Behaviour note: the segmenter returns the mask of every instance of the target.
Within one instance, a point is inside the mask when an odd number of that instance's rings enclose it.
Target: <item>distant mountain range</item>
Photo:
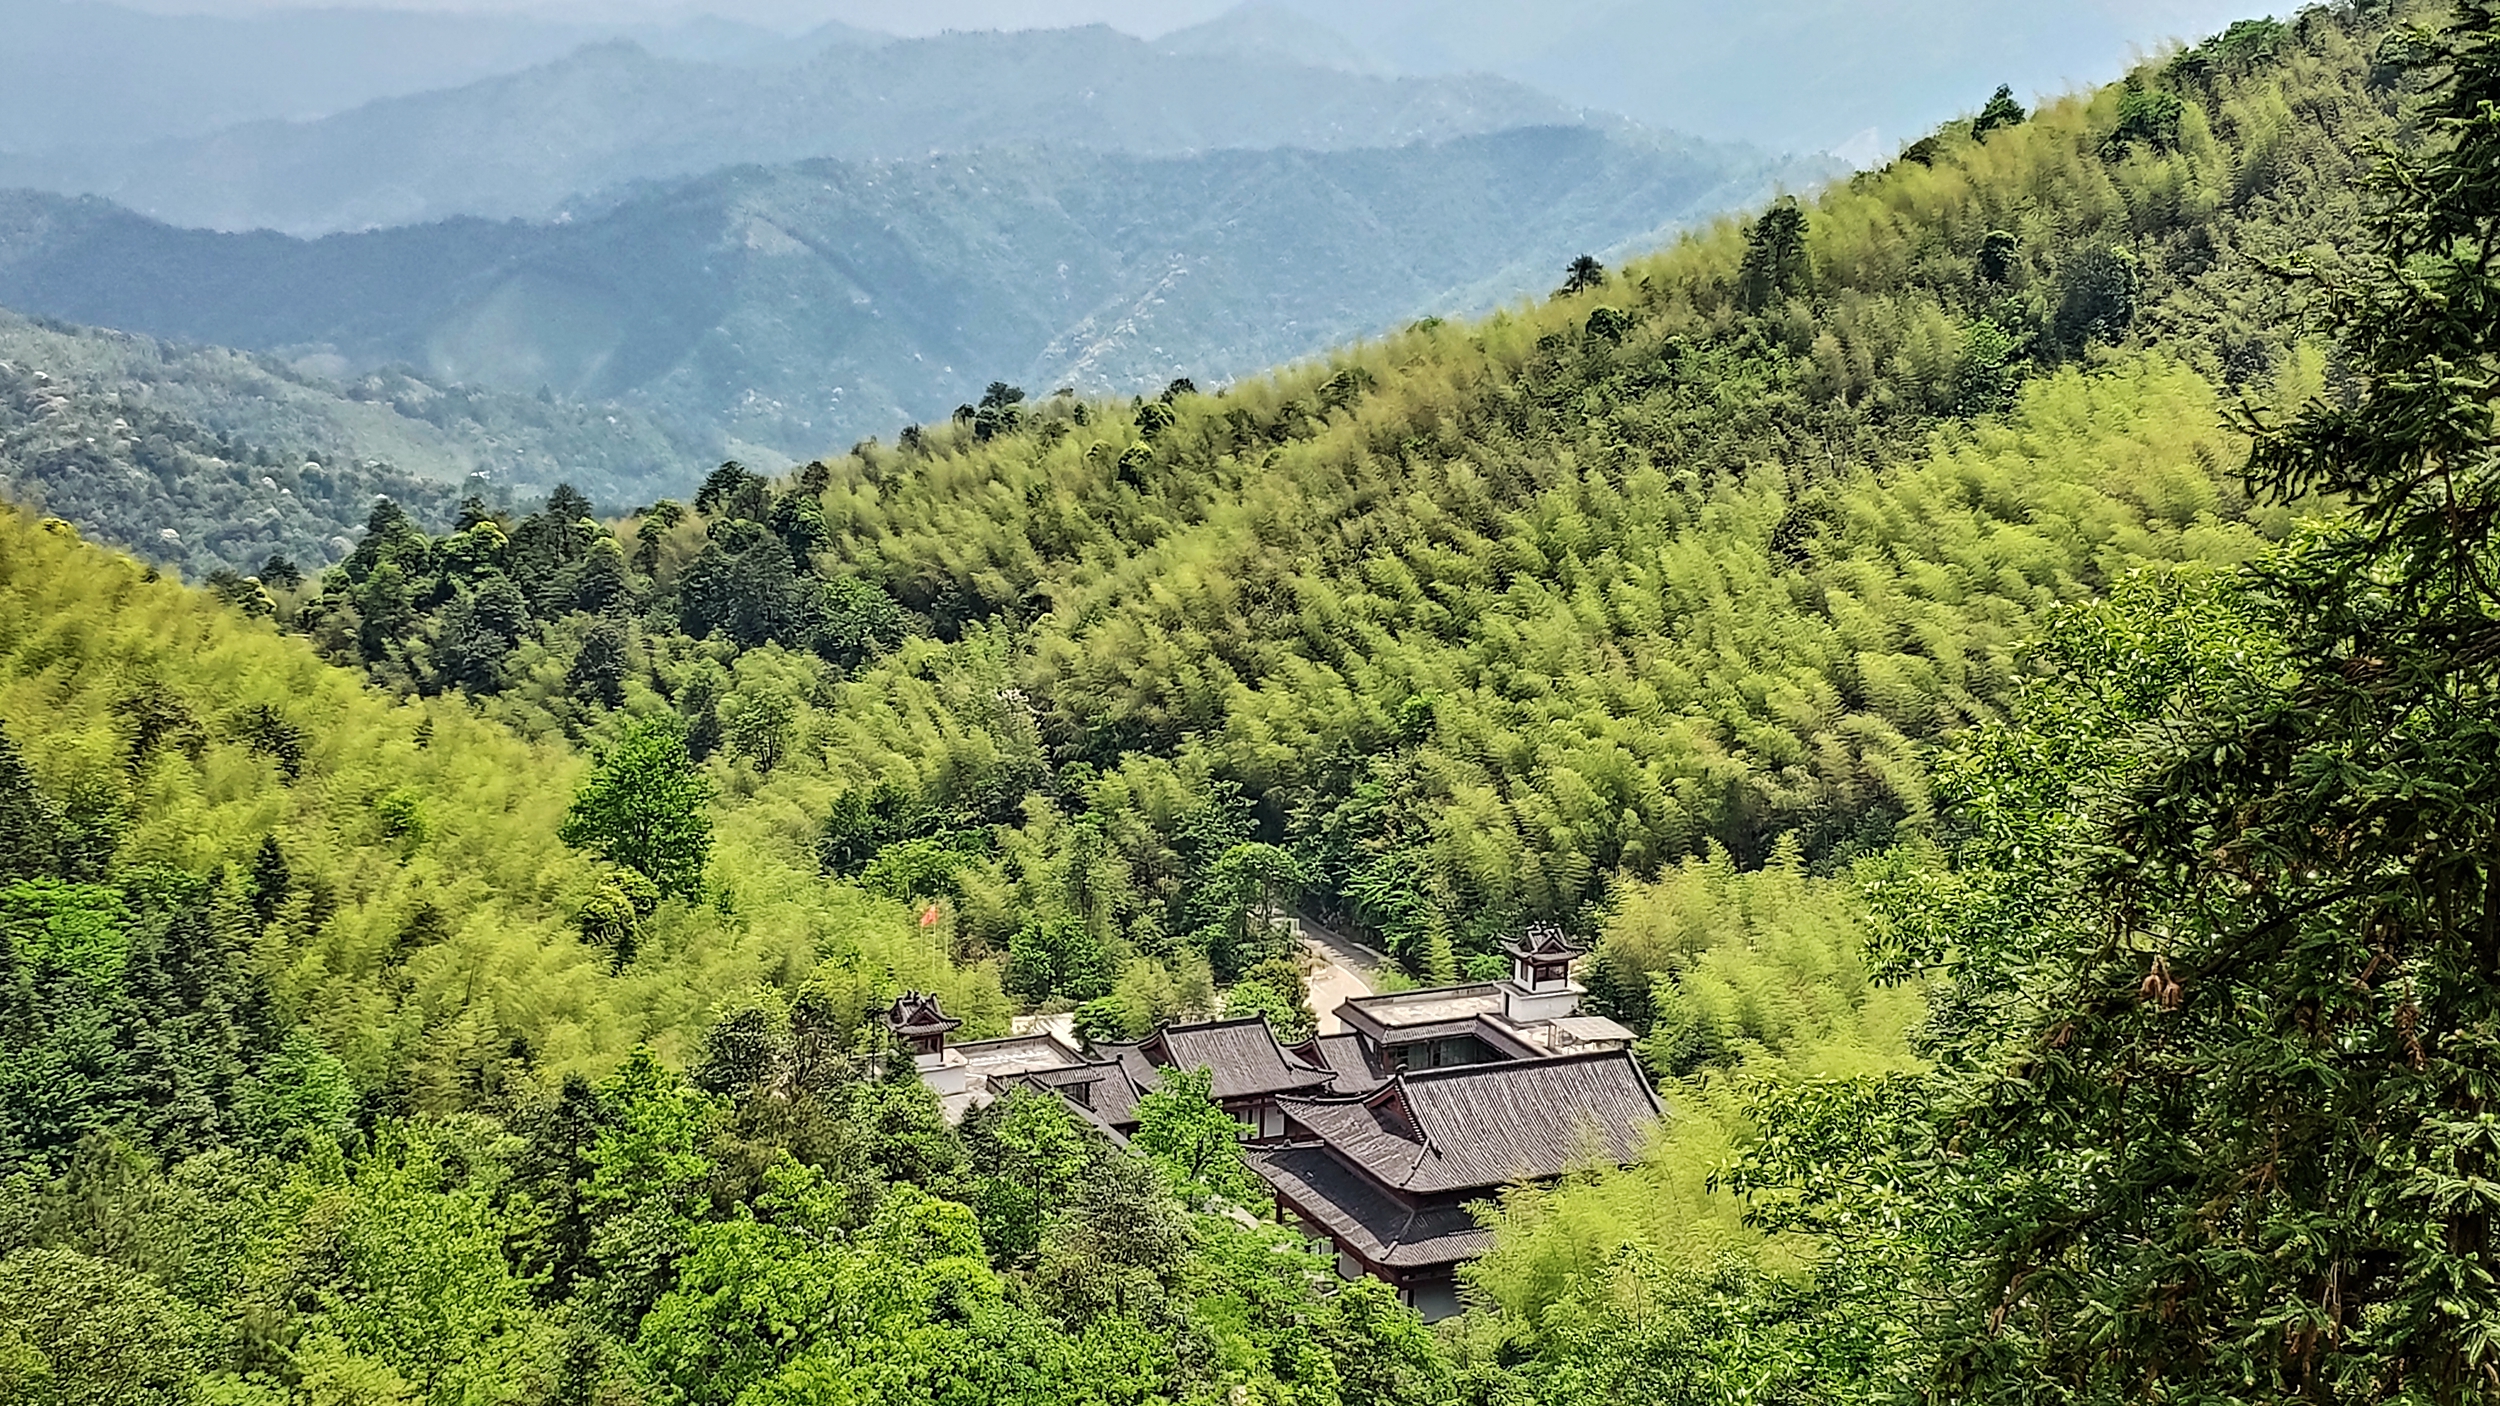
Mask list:
[[[815,158],[898,159],[1015,145],[1172,155],[1226,148],[1376,148],[1583,119],[1578,112],[1519,84],[1493,77],[1385,78],[1306,61],[1299,35],[1252,18],[1149,43],[1101,26],[1065,30],[967,33],[888,43],[822,42],[805,59],[778,68],[739,68],[660,56],[628,41],[595,45],[545,65],[440,91],[385,99],[311,122],[257,121],[204,136],[122,147],[78,146],[0,157],[0,184],[103,196],[170,224],[232,230],[269,228],[302,235],[426,222],[460,215],[543,220],[624,183]]]
[[[20,193],[0,197],[0,304],[89,324],[279,354],[338,379],[398,364],[433,379],[624,407],[713,452],[800,460],[912,421],[941,418],[992,379],[1117,391],[1157,389],[1176,375],[1218,382],[1432,313],[1473,311],[1550,287],[1575,253],[1662,242],[1673,227],[1827,175],[1826,169],[1740,149],[1574,127],[1537,127],[1377,150],[1227,150],[1174,158],[1064,149],[743,168],[637,191],[565,223],[454,221],[311,240],[177,229],[95,200]]]
[[[484,11],[282,7],[251,17],[159,13],[89,0],[0,0],[0,151],[41,152],[68,146],[114,146],[201,135],[254,120],[318,118],[381,98],[455,86],[553,61],[588,44],[628,38],[663,56],[702,62],[765,65],[798,61],[834,44],[879,42],[883,37],[835,24],[800,37],[708,16],[667,24],[596,24],[553,21]]]

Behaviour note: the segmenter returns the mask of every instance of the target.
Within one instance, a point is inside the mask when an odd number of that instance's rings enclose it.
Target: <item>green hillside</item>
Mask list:
[[[2500,602],[2491,585],[2500,227],[2500,8],[2463,4],[2455,36],[2394,29],[2446,11],[2326,8],[2252,24],[2036,114],[1998,100],[1842,190],[1776,205],[1477,324],[1434,323],[1209,395],[1184,382],[1124,404],[996,387],[955,420],[772,479],[726,464],[692,497],[605,522],[569,488],[527,512],[470,499],[440,533],[382,502],[343,562],[312,579],[191,592],[21,513],[0,518],[0,1397],[36,1403],[1402,1403],[2485,1400],[2492,1371],[2491,1117]],[[1436,1331],[1267,1220],[1225,1114],[1174,1078],[1122,1153],[1048,1097],[1013,1096],[952,1130],[867,1018],[901,989],[937,989],[973,1034],[1068,1009],[1094,1039],[1216,1009],[1287,1013],[1301,995],[1257,909],[1289,898],[1379,934],[1420,980],[1482,971],[1493,942],[1542,917],[1593,941],[1592,1002],[1633,1027],[1673,1117],[1643,1161],[1504,1194],[1464,1317]]]
[[[938,990],[976,1033],[1004,1025],[994,966],[961,965],[895,901],[815,882],[812,855],[771,808],[729,799],[710,810],[696,891],[673,893],[558,841],[589,760],[522,740],[452,704],[396,704],[230,609],[11,512],[0,516],[0,1396],[21,1403],[568,1400],[842,1399],[845,1392],[971,1403],[1216,1399],[1234,1387],[1319,1401],[1406,1399],[1448,1376],[1422,1329],[1379,1288],[1320,1294],[1327,1269],[1288,1236],[1196,1210],[1208,1194],[1092,1139],[1053,1101],[1013,1100],[957,1135],[903,1062],[899,1082],[875,1073],[861,1015],[905,988]],[[1177,1150],[1233,1134],[1213,1105],[1176,1100],[1156,1119]],[[1176,1153],[1171,1162],[1228,1188],[1221,1166]],[[658,736],[622,738],[604,766]]]
[[[848,792],[826,852],[866,865],[883,845],[945,847],[945,890],[992,942],[1074,902],[1099,941],[1152,954],[1205,946],[1193,867],[1237,840],[1290,849],[1316,903],[1376,930],[1418,967],[1446,972],[1532,916],[1588,924],[1611,882],[1720,846],[1751,863],[1787,833],[1824,865],[1927,829],[1931,748],[1998,706],[2018,674],[2015,651],[2053,612],[2145,563],[2244,560],[2291,521],[2236,486],[2244,445],[2223,425],[2234,396],[2288,404],[2323,373],[2293,342],[2290,295],[2261,262],[2337,239],[2353,213],[2358,153],[2396,129],[2363,22],[2320,10],[2294,28],[2249,27],[2132,82],[1978,134],[1953,128],[1851,187],[1692,239],[1578,292],[1473,325],[1435,324],[1211,396],[1184,388],[1124,407],[1000,392],[966,421],[824,462],[773,488],[724,470],[693,505],[628,522],[595,591],[606,629],[681,708],[685,636],[813,654],[823,681],[792,689],[774,767]],[[327,585],[302,626],[406,688],[457,687],[435,653],[467,600],[508,569],[549,642],[470,680],[533,728],[583,706],[564,662],[590,632],[577,572],[556,556],[526,566],[454,541],[400,547],[409,595],[370,608],[430,625],[366,630],[360,567]],[[1105,895],[1070,900],[1017,855],[1104,843]],[[995,826],[1006,853],[946,841]],[[692,712],[712,712],[728,686],[705,686]]]

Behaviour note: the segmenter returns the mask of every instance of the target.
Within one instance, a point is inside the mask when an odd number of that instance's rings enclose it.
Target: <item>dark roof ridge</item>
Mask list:
[[[1100,1049],[1123,1049],[1142,1050],[1173,1031],[1188,1033],[1255,1024],[1267,1025],[1267,1015],[1262,1014],[1186,1022],[1167,1021],[1159,1024],[1146,1035],[1133,1041],[1097,1042],[1094,1047]],[[1279,1049],[1290,1049],[1279,1039]]]
[[[1614,1060],[1637,1062],[1632,1051],[1625,1049],[1605,1049],[1546,1055],[1532,1060],[1502,1060],[1401,1072],[1399,1078],[1430,1082],[1482,1074],[1489,1070],[1516,1069],[1523,1065],[1546,1066]]]
[[[1343,1106],[1365,1104],[1382,1097],[1387,1090],[1411,1082],[1431,1083],[1470,1077],[1481,1077],[1493,1071],[1515,1071],[1524,1066],[1549,1066],[1617,1060],[1631,1061],[1638,1068],[1637,1060],[1629,1049],[1604,1049],[1547,1055],[1531,1060],[1499,1060],[1421,1070],[1400,1070],[1376,1088],[1353,1093],[1277,1094],[1278,1102]]]

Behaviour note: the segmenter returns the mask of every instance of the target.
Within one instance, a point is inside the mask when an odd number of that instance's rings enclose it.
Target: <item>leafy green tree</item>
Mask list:
[[[782,759],[788,747],[791,724],[796,712],[794,702],[779,691],[767,688],[737,696],[725,706],[723,721],[724,739],[731,753],[752,762],[759,772],[770,772]]]
[[[712,845],[711,788],[688,755],[684,723],[665,716],[637,723],[608,755],[576,796],[558,834],[566,844],[596,852],[645,876],[666,896],[692,896],[700,892]]]
[[[1130,1030],[1124,1003],[1116,994],[1094,999],[1081,1004],[1073,1014],[1074,1031],[1088,1047],[1108,1043],[1124,1042],[1145,1033]]]
[[[579,1189],[579,1207],[590,1223],[585,1252],[600,1281],[594,1296],[604,1322],[621,1329],[635,1324],[674,1283],[678,1262],[709,1209],[703,1190],[714,1169],[704,1150],[710,1112],[703,1098],[641,1045],[625,1065],[600,1088],[598,1128],[581,1157],[590,1172]]]
[[[620,971],[632,963],[641,939],[643,921],[652,916],[664,896],[657,884],[637,870],[622,868],[606,874],[575,916],[575,923],[585,942],[610,952],[613,968]]]
[[[1237,983],[1225,993],[1225,1016],[1264,1016],[1280,1040],[1290,1044],[1309,1039],[1316,1030],[1317,1016],[1311,1005],[1308,984],[1298,964],[1290,956],[1265,959],[1246,969]]]
[[[824,516],[820,485],[816,491],[800,490],[786,493],[774,501],[769,514],[769,526],[783,541],[795,561],[804,566],[832,539],[832,531]]]
[[[1191,1248],[1190,1222],[1155,1164],[1100,1144],[1078,1177],[1062,1214],[1045,1234],[1032,1277],[1046,1305],[1064,1321],[1078,1327],[1104,1315],[1160,1318],[1167,1285],[1184,1266]]]
[[[0,1257],[0,1398],[22,1406],[188,1406],[209,1366],[215,1333],[206,1316],[168,1293],[144,1274],[65,1249],[28,1247]]]
[[[2139,146],[2160,154],[2177,148],[2185,112],[2185,102],[2177,93],[2145,84],[2139,76],[2131,75],[2124,84],[2118,108],[2118,120],[2102,144],[2103,153],[2112,159],[2123,159]]]
[[[1258,1204],[1263,1186],[1250,1172],[1240,1153],[1244,1127],[1212,1099],[1212,1073],[1202,1070],[1161,1070],[1161,1086],[1141,1101],[1137,1110],[1139,1125],[1130,1149],[1164,1169],[1176,1189],[1193,1201],[1216,1195],[1243,1205]]]
[[[1275,845],[1251,842],[1230,846],[1217,857],[1203,880],[1200,902],[1214,909],[1209,956],[1220,980],[1236,980],[1250,966],[1272,955],[1286,941],[1283,932],[1274,926],[1309,882],[1309,872],[1292,853]]]
[[[1957,1267],[1947,1383],[1975,1395],[2198,1399],[2483,1401],[2500,1375],[2492,1183],[2500,1167],[2488,1091],[2500,1083],[2500,859],[2500,596],[2490,568],[2500,475],[2490,390],[2500,348],[2500,302],[2500,6],[2464,0],[2449,32],[2417,38],[2409,60],[2430,75],[2424,148],[2391,160],[2370,225],[2376,248],[2327,285],[2327,302],[2358,372],[2352,391],[2260,428],[2250,477],[2276,499],[2340,498],[2350,509],[2260,568],[2246,606],[2141,622],[2118,617],[2097,650],[2069,653],[2049,719],[1981,750],[1968,805],[1997,876],[1936,925],[1969,954],[1952,1065],[1968,1080],[1940,1112],[1958,1190],[1974,1221]],[[2134,668],[2148,642],[2185,662],[2164,672]],[[2111,710],[2149,672],[2174,686]],[[2032,753],[2068,763],[2044,776],[2015,764]]]
[[[965,1148],[947,1124],[937,1098],[907,1059],[888,1058],[882,1079],[852,1086],[846,1108],[848,1122],[863,1135],[866,1155],[878,1174],[890,1182],[928,1188],[945,1187],[964,1162]],[[808,1004],[804,999],[793,1009],[795,1043],[805,1045]]]
[[[237,1088],[234,1095],[235,1130],[248,1144],[277,1152],[300,1138],[346,1139],[354,1132],[361,1094],[344,1065],[301,1029],[291,1033]]]
[[[975,1206],[979,1213],[982,1239],[1001,1263],[1013,1263],[1035,1252],[1089,1157],[1088,1134],[1057,1096],[1019,1087],[967,1119],[964,1128],[968,1170],[975,1179]]]
[[[821,657],[842,668],[854,668],[899,645],[908,631],[901,607],[875,583],[848,576],[825,583],[814,649]]]
[[[832,802],[819,842],[820,865],[828,872],[845,876],[857,875],[885,846],[907,837],[916,827],[912,797],[902,788],[888,781],[869,788],[846,789]]]
[[[1066,915],[1029,922],[1012,938],[1006,982],[1009,990],[1037,1002],[1059,997],[1080,1003],[1106,997],[1118,975],[1117,963],[1096,934],[1082,921]]]

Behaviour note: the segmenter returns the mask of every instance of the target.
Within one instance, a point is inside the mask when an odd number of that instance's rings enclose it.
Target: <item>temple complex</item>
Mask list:
[[[1549,1181],[1575,1168],[1633,1162],[1664,1113],[1649,1079],[1630,1052],[1633,1033],[1611,1019],[1579,1013],[1584,990],[1570,972],[1580,953],[1557,928],[1538,927],[1506,947],[1512,972],[1500,981],[1353,998],[1334,1012],[1345,1030],[1286,1046],[1262,1017],[1168,1025],[1137,1042],[1078,1049],[1049,1032],[957,1044],[948,1039],[961,1023],[945,1016],[934,997],[909,992],[883,1014],[953,1121],[1020,1086],[1059,1097],[1080,1119],[1118,1141],[1135,1131],[1138,1107],[1170,1070],[1207,1070],[1214,1101],[1240,1123],[1250,1167],[1274,1189],[1281,1214],[1331,1249],[1343,1274],[1378,1276],[1430,1318],[1457,1311],[1456,1270],[1491,1243],[1466,1208],[1518,1183]]]

